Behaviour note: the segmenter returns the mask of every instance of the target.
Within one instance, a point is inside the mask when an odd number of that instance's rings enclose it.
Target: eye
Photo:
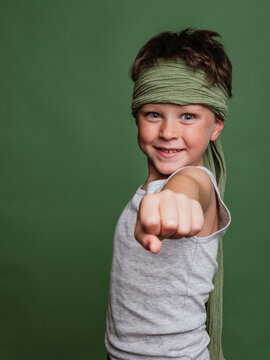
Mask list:
[[[148,117],[156,119],[161,115],[155,112],[148,112],[145,114],[146,117],[150,116]]]
[[[196,116],[195,114],[187,113],[182,115],[183,120],[193,120],[197,117]]]

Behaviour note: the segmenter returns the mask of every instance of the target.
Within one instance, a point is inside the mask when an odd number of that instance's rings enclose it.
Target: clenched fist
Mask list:
[[[142,198],[139,209],[135,228],[134,235],[137,240],[145,249],[149,250],[154,254],[159,252],[162,246],[161,240],[165,238],[174,239],[178,239],[182,237],[190,237],[195,235],[201,231],[204,221],[204,214],[200,202],[190,198],[186,194],[174,192],[169,189],[165,189],[157,193],[147,194]]]

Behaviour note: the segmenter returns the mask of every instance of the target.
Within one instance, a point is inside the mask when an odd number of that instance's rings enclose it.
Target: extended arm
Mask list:
[[[193,236],[200,232],[204,223],[204,215],[213,200],[214,189],[211,181],[208,175],[203,170],[193,167],[184,169],[177,173],[171,178],[160,192],[146,195],[141,201],[134,233],[135,237],[145,249],[149,250],[153,253],[158,253],[162,246],[161,240],[165,238],[176,239]]]

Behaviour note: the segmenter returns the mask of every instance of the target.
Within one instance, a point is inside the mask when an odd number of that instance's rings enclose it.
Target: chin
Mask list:
[[[167,165],[162,167],[161,167],[158,169],[157,169],[161,174],[165,175],[169,175],[176,171],[178,169],[186,165]]]

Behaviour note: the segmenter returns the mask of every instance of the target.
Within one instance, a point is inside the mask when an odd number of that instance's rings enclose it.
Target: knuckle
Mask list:
[[[188,197],[186,194],[182,193],[177,193],[178,198],[181,199],[185,200],[189,198]]]
[[[169,189],[165,189],[158,193],[161,197],[161,201],[164,200],[170,201],[176,194],[176,193]]]
[[[145,206],[145,204],[147,204],[152,201],[153,197],[152,195],[154,194],[147,194],[145,195],[144,195],[140,203],[140,206]]]
[[[162,226],[163,230],[170,231],[176,230],[178,226],[177,222],[173,220],[168,220],[166,221],[162,224]]]
[[[158,223],[157,219],[153,217],[148,217],[144,219],[143,218],[142,225],[145,227],[151,227],[157,225]]]
[[[197,233],[200,231],[201,231],[202,227],[202,224],[198,223],[196,223],[193,225],[192,232],[192,233],[196,234]]]
[[[180,233],[178,234],[184,237],[189,235],[190,231],[190,227],[184,226],[183,226],[179,229],[178,233]]]
[[[193,206],[197,209],[199,209],[200,208],[201,210],[201,206],[200,202],[198,200],[192,199],[191,198],[191,202]]]
[[[184,206],[182,205],[186,206],[185,205],[189,199],[188,196],[182,193],[177,193],[176,196],[176,201],[179,203],[177,204]]]
[[[173,193],[172,190],[168,189],[164,189],[164,191],[163,189],[161,193],[163,194],[161,195],[169,196]]]

